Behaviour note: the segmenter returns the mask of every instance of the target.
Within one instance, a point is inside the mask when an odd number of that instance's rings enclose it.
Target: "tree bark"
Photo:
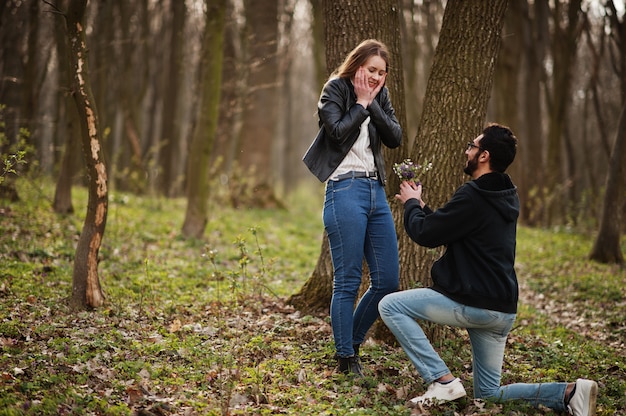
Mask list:
[[[196,129],[190,145],[188,161],[187,186],[187,209],[182,230],[183,236],[199,238],[204,234],[208,215],[209,179],[208,175],[210,155],[215,138],[219,110],[223,54],[225,13],[226,9],[226,0],[213,0],[204,5],[207,9],[205,31],[203,46],[203,57],[201,67],[203,72],[202,81],[202,89],[201,108]]]
[[[524,15],[523,21],[524,35],[524,46],[526,61],[525,65],[524,92],[524,117],[522,125],[527,126],[525,130],[518,132],[519,137],[524,137],[526,151],[520,150],[521,163],[526,167],[527,195],[520,194],[521,204],[520,221],[529,225],[536,225],[540,223],[542,216],[542,204],[545,185],[544,179],[545,165],[543,154],[544,132],[542,128],[542,112],[541,89],[542,83],[545,79],[543,68],[548,40],[548,32],[549,6],[547,0],[537,0],[532,4],[533,9],[532,18],[529,4],[526,0],[523,5]]]
[[[544,201],[546,205],[544,224],[549,226],[563,218],[567,204],[566,198],[569,194],[564,190],[568,187],[564,175],[565,170],[563,154],[566,149],[564,139],[565,125],[568,110],[571,104],[571,90],[573,74],[573,65],[576,56],[578,39],[582,32],[579,24],[581,9],[581,0],[574,0],[563,6],[559,1],[555,2],[554,19],[553,23],[554,33],[552,47],[553,66],[552,77],[552,88],[548,99],[549,125],[547,139],[547,160],[545,180],[547,189],[552,195],[547,195]],[[567,21],[561,22],[561,6],[567,7]]]
[[[241,35],[242,29],[232,1],[228,1],[225,18],[225,34],[223,44],[223,61],[222,65],[219,118],[211,158],[211,165],[219,165],[221,172],[230,172],[234,163],[237,143],[241,126],[241,118],[243,95],[243,90],[242,86],[244,78],[243,73],[242,42]]]
[[[185,21],[186,10],[185,1],[172,0],[170,4],[171,28],[166,68],[165,91],[163,105],[162,130],[159,153],[160,174],[159,187],[162,194],[168,197],[172,197],[178,193],[180,184],[177,180],[177,172],[176,167],[180,154],[178,150],[179,136],[177,132],[177,119],[176,114],[180,93],[180,72],[182,64],[183,38],[183,29]]]
[[[82,231],[77,245],[74,263],[72,295],[69,305],[74,309],[96,308],[104,304],[104,295],[101,289],[98,274],[98,254],[105,231],[108,207],[107,174],[101,144],[101,135],[94,98],[91,90],[84,22],[84,14],[87,0],[70,0],[66,18],[71,51],[70,58],[73,74],[73,93],[80,117],[82,132],[82,147],[88,178],[89,193],[87,211]]]
[[[624,259],[620,245],[622,217],[622,208],[625,202],[624,191],[626,184],[625,176],[626,170],[625,166],[626,162],[626,104],[622,110],[609,165],[609,171],[607,175],[602,214],[598,233],[590,255],[590,259],[604,263],[613,263],[624,264]]]
[[[515,132],[518,138],[522,137],[526,138],[522,127],[526,124],[520,122],[521,114],[522,88],[520,88],[522,76],[522,70],[524,66],[521,61],[525,59],[523,37],[524,7],[527,0],[510,0],[505,14],[505,20],[503,30],[501,50],[498,56],[494,79],[493,98],[490,103],[491,107],[490,113],[497,122],[506,125]],[[516,159],[508,170],[517,187],[520,199],[526,200],[527,190],[527,166],[524,162],[525,154],[529,149],[521,145],[517,150]]]
[[[284,70],[279,66],[278,51],[278,0],[245,0],[246,36],[245,48],[249,72],[246,78],[247,80],[237,158],[239,172],[242,176],[236,177],[237,185],[241,190],[235,203],[248,206],[271,207],[276,202],[274,190],[275,177],[272,168],[274,161],[272,157],[272,150],[277,129],[279,80],[283,78],[276,72]]]
[[[67,94],[73,82],[73,75],[69,65],[60,65],[58,70],[61,87],[57,98],[59,110],[59,122],[57,126],[57,141],[62,141],[64,149],[56,184],[53,205],[54,212],[61,214],[73,213],[74,209],[72,201],[72,182],[73,176],[78,170],[78,162],[80,162],[80,150],[81,143],[80,138],[81,132],[74,97]],[[62,62],[71,62],[67,31],[64,22],[59,19],[55,19],[55,35],[58,56],[63,58]]]

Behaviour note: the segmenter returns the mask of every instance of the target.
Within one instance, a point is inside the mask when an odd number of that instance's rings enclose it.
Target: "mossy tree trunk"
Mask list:
[[[187,237],[201,238],[204,233],[208,217],[209,177],[209,162],[217,128],[220,98],[223,55],[225,13],[226,9],[226,0],[215,0],[207,4],[206,20],[203,49],[201,88],[202,92],[201,101],[201,108],[197,125],[190,145],[188,161],[187,182],[187,208],[182,233]]]

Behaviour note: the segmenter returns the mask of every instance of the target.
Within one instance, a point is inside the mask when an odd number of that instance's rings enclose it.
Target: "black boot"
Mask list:
[[[357,355],[350,357],[338,357],[339,371],[344,374],[349,375],[353,375],[360,378],[364,377],[361,366],[359,358]]]

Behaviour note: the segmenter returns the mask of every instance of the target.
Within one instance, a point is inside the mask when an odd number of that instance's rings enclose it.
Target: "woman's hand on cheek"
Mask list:
[[[367,77],[365,68],[359,67],[355,75],[353,83],[355,91],[357,98],[357,103],[361,104],[366,109],[370,102],[371,90],[367,82]]]

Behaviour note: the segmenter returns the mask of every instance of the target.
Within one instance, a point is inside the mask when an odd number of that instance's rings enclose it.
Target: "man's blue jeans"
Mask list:
[[[378,302],[386,295],[398,289],[399,269],[397,238],[394,223],[383,186],[375,178],[354,178],[338,181],[327,181],[323,217],[324,225],[328,236],[334,271],[334,283],[330,314],[337,356],[348,357],[355,355],[353,345],[362,343],[369,329],[378,317]],[[364,256],[370,272],[370,286],[355,308],[355,304],[362,277],[362,264]]]
[[[393,333],[415,367],[426,383],[430,384],[450,371],[430,343],[416,319],[467,329],[472,347],[474,397],[479,398],[492,399],[497,401],[516,400],[524,400],[535,406],[540,404],[558,411],[566,410],[564,399],[567,383],[538,383],[530,384],[520,383],[501,386],[501,374],[506,340],[515,320],[516,315],[468,306],[458,303],[431,289],[421,288],[393,293],[385,297],[379,304],[379,310],[382,319]]]

